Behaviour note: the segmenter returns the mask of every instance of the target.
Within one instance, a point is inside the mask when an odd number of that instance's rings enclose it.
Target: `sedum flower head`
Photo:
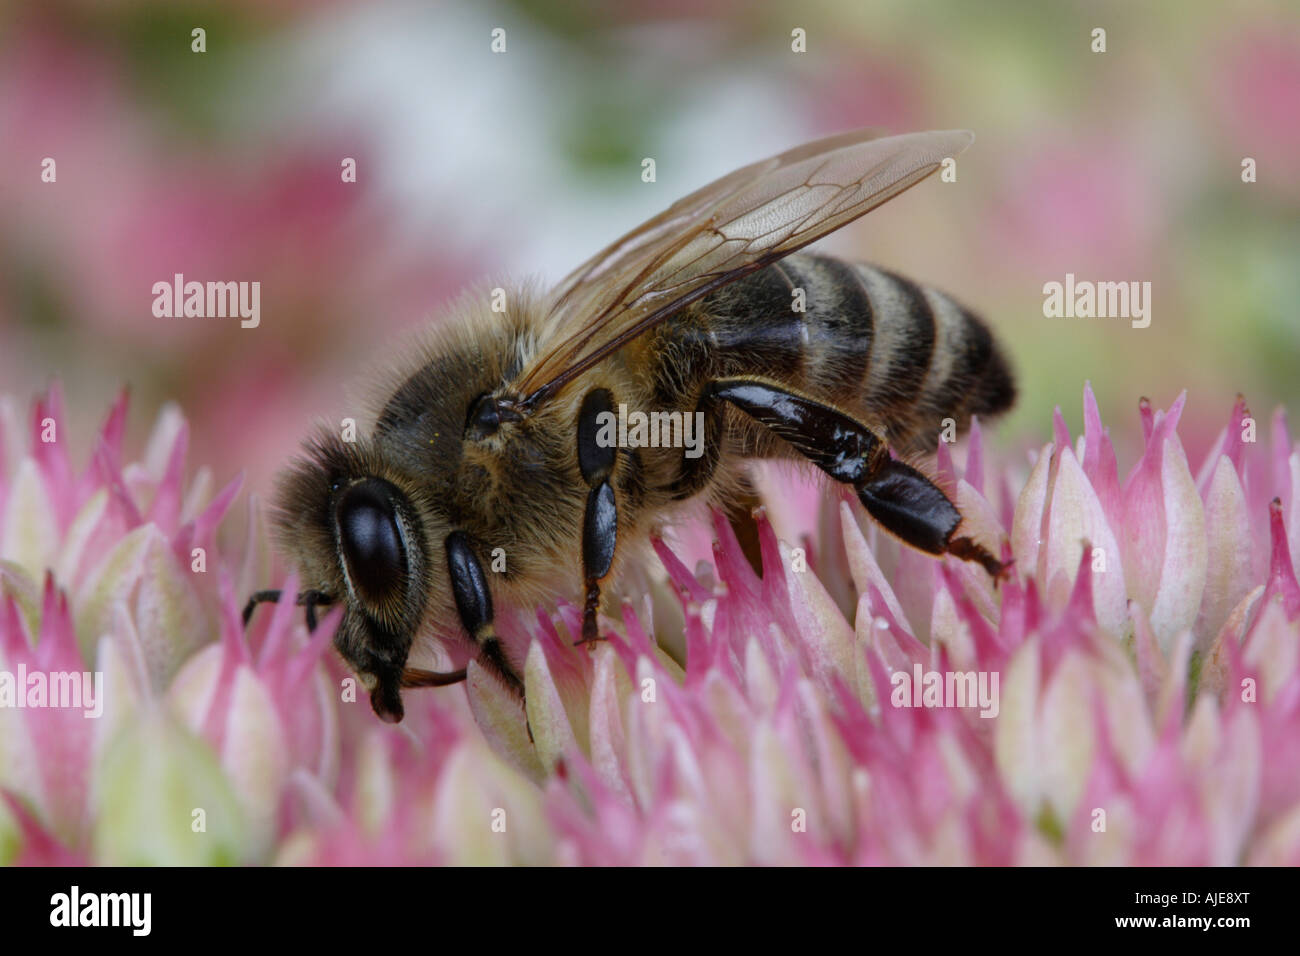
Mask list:
[[[975,535],[1001,546],[1014,571],[997,589],[980,569],[924,556],[886,539],[839,490],[766,473],[768,510],[756,513],[762,573],[755,573],[726,520],[674,529],[603,643],[575,648],[576,610],[515,614],[501,630],[526,655],[524,703],[473,662],[465,689],[408,694],[405,724],[381,725],[328,645],[338,611],[310,636],[289,599],[241,629],[239,599],[270,580],[269,556],[255,505],[239,546],[216,540],[240,483],[213,492],[206,471],[185,482],[186,427],[176,410],[164,410],[140,462],[124,461],[125,399],[115,404],[95,441],[70,455],[57,388],[22,423],[10,403],[0,416],[0,673],[99,673],[101,715],[74,708],[0,706],[0,860],[24,863],[1117,864],[1300,864],[1300,460],[1280,411],[1264,435],[1239,399],[1211,452],[1194,471],[1177,434],[1185,397],[1163,411],[1140,405],[1144,449],[1123,473],[1090,389],[1084,392],[1084,434],[1072,439],[1058,411],[1050,440],[1022,466],[993,462],[977,427],[957,453],[942,445],[934,468]],[[692,561],[711,537],[711,560]]]

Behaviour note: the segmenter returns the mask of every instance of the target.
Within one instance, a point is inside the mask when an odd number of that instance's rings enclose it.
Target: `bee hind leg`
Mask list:
[[[915,469],[900,461],[888,459],[871,478],[855,486],[860,500],[875,520],[904,541],[931,554],[950,554],[959,559],[979,563],[995,580],[1003,575],[1004,567],[989,551],[968,536],[954,537],[962,515],[937,486]]]
[[[874,520],[909,545],[933,555],[950,554],[963,560],[977,562],[996,578],[1005,571],[1002,563],[969,537],[953,537],[963,516],[938,487],[913,467],[890,457],[887,444],[853,416],[831,405],[794,392],[779,383],[759,378],[730,378],[713,381],[706,389],[706,397],[724,400],[768,428],[837,481],[851,485]]]

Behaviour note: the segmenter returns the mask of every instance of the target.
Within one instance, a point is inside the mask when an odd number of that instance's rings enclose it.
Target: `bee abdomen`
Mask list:
[[[1015,396],[1009,369],[984,322],[943,293],[872,266],[805,254],[793,255],[725,289],[706,304],[716,344],[729,374],[759,374],[778,378],[803,391],[828,399],[886,429],[889,442],[902,451],[933,449],[948,419],[964,430],[972,414],[989,417],[1007,409]]]
[[[1007,362],[986,323],[940,291],[926,288],[922,291],[935,317],[936,345],[933,359],[914,412],[917,447],[933,449],[950,418],[960,431],[966,429],[973,414],[986,419],[1010,409],[1015,397],[1014,380]]]
[[[792,255],[726,287],[703,302],[712,342],[726,374],[758,374],[773,377],[805,391],[857,391],[868,366],[873,347],[874,323],[872,303],[846,262],[808,255]]]
[[[868,410],[886,420],[891,444],[906,450],[932,450],[951,419],[959,431],[966,428],[973,413],[987,418],[1010,408],[1015,392],[1011,371],[985,322],[945,294],[933,288],[921,286],[901,276],[863,264],[846,266],[857,275],[877,315],[875,348],[861,387]]]

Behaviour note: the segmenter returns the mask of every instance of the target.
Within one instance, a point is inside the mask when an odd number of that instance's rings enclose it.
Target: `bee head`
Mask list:
[[[373,709],[385,721],[400,721],[404,712],[400,694],[406,663],[423,616],[428,593],[429,563],[426,535],[420,511],[404,478],[363,448],[322,432],[308,447],[308,457],[299,461],[280,479],[274,520],[279,541],[298,566],[305,588],[320,595],[321,603],[341,603],[346,610],[333,640],[336,648],[369,692]]]

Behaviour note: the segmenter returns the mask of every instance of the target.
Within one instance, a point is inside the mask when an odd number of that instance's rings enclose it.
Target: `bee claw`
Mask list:
[[[995,587],[998,581],[1008,578],[1010,569],[1014,561],[1001,562],[983,547],[967,536],[950,540],[946,546],[946,553],[965,561],[970,561],[980,564],[993,579]]]
[[[1000,582],[1006,580],[1010,580],[1012,570],[1015,564],[1015,559],[1013,558],[1002,563],[997,573],[993,575],[993,584],[996,589]]]

